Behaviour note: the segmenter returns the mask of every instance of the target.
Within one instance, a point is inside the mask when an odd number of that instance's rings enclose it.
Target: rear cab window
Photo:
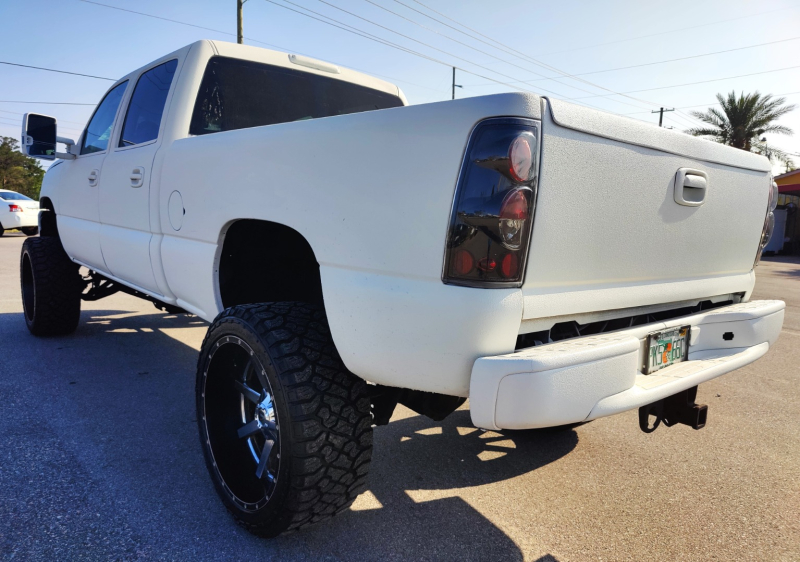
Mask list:
[[[189,134],[200,135],[224,131],[389,108],[403,106],[402,100],[397,96],[340,80],[291,69],[260,63],[224,57],[212,57],[207,65],[194,107]]]
[[[126,88],[128,82],[126,81],[119,84],[109,91],[98,106],[88,124],[84,133],[80,153],[82,155],[100,152],[107,150],[116,114]]]
[[[177,67],[177,60],[173,59],[143,73],[138,80],[130,101],[124,121],[119,143],[119,147],[127,147],[145,143],[156,140],[158,136],[167,98]]]

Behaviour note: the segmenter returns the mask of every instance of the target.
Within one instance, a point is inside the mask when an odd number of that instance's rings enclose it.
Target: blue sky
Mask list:
[[[522,88],[655,123],[659,117],[648,112],[660,106],[683,108],[665,115],[665,125],[684,130],[695,123],[687,113],[712,105],[716,92],[740,91],[785,94],[788,102],[800,104],[800,3],[790,0],[676,0],[669,2],[616,1],[600,2],[577,1],[377,0],[248,0],[244,7],[246,43],[311,56],[377,75],[400,85],[412,105],[450,99],[451,65],[459,66],[457,97],[477,96]],[[115,78],[200,38],[235,41],[235,0],[136,0],[100,0],[96,2],[218,30],[212,31],[133,14],[78,0],[0,0],[0,60]],[[6,102],[15,100],[96,104],[112,82],[0,65],[0,135],[19,137],[20,114],[31,110],[57,116],[61,135],[77,137],[94,107]],[[441,64],[349,33],[286,9],[301,10],[298,5],[331,18],[445,63]],[[769,143],[800,154],[800,108],[781,122],[797,131],[794,137],[768,136]],[[648,64],[685,57],[693,58],[660,64]],[[733,49],[738,50],[706,56],[695,56]],[[453,26],[447,27],[423,14]]]

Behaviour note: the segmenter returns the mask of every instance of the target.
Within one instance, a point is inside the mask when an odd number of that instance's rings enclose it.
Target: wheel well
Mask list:
[[[277,223],[257,220],[241,220],[232,224],[226,232],[219,263],[218,279],[221,299],[224,308],[242,304],[294,301],[322,304],[322,290],[318,263],[311,247],[304,237],[294,229]]]
[[[40,200],[40,207],[41,211],[40,218],[40,236],[59,236],[56,217],[56,213],[52,202],[49,198],[45,197]]]

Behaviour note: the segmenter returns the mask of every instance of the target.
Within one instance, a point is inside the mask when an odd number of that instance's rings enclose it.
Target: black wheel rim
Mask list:
[[[265,369],[248,344],[237,336],[222,336],[212,344],[206,363],[202,395],[206,446],[210,454],[212,466],[226,494],[244,511],[255,511],[264,507],[275,492],[278,481],[281,452],[280,427],[274,394]]]

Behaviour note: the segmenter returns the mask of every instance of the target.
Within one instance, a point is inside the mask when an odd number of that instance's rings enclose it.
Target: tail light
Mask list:
[[[539,146],[539,122],[523,119],[500,118],[483,121],[476,126],[469,140],[456,191],[447,239],[443,278],[444,283],[480,287],[507,287],[520,286],[522,282],[531,233],[535,204]]]
[[[769,195],[768,206],[759,246],[754,264],[754,268],[759,262],[765,248],[768,244],[773,234],[775,226],[775,217],[773,212],[776,208],[778,203],[779,189],[776,183],[770,178],[771,185]]]
[[[21,206],[14,204],[10,204],[9,207],[9,211],[12,212],[23,212],[23,208]]]

